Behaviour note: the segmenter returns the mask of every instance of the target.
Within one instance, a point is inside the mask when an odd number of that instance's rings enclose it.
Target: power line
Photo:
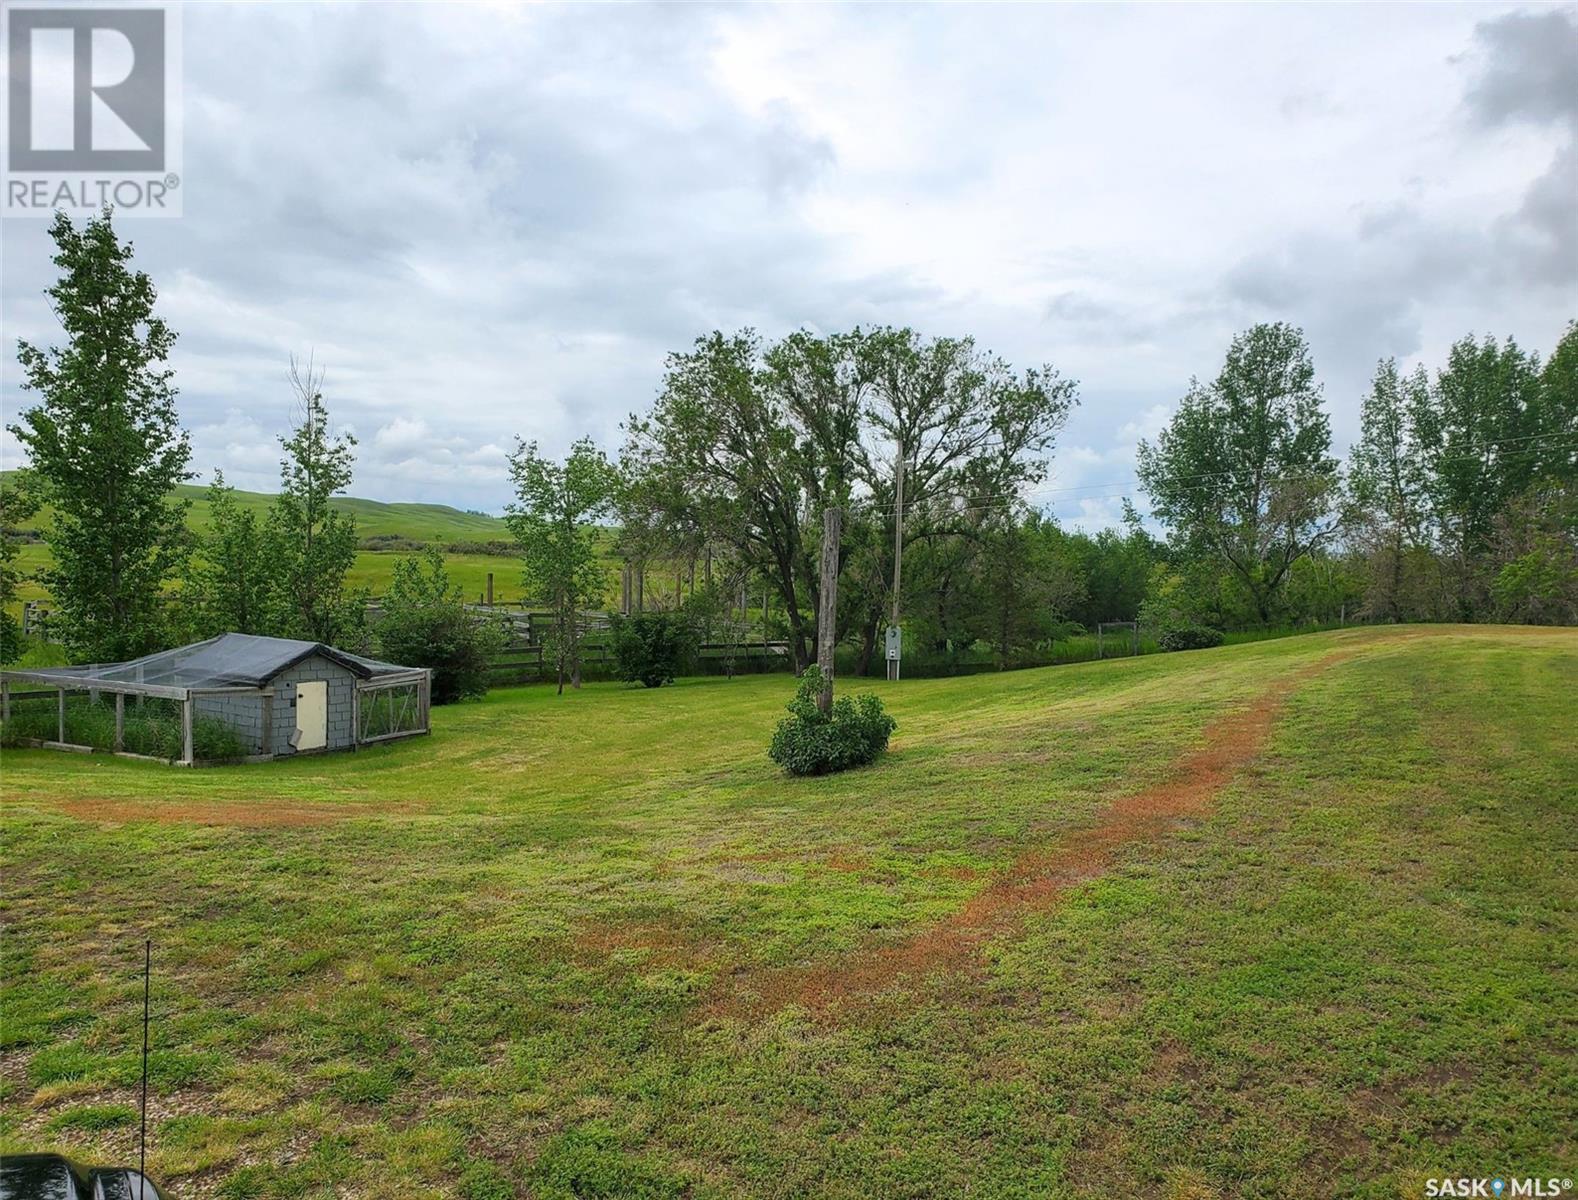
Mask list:
[[[956,493],[934,493],[925,500],[970,500],[975,502],[946,510],[954,515],[1008,510],[1037,496],[1057,494],[1061,491],[1074,491],[1078,488],[1044,490],[1022,493],[990,493],[983,495]],[[1305,480],[1333,480],[1336,476],[1315,472],[1300,472],[1262,478],[1262,484],[1286,483]],[[1048,507],[1061,504],[1131,497],[1132,489],[1100,495],[1068,496],[1036,507]],[[1517,454],[1503,456],[1500,461],[1507,462],[1521,461],[1541,455],[1541,450],[1527,450]],[[1177,490],[1187,495],[1211,490],[1212,484],[1198,483]],[[1186,480],[1214,478],[1224,474],[1236,474],[1244,468],[1231,471],[1217,472],[1181,477]],[[891,505],[864,505],[860,510],[869,513],[885,513],[893,511]],[[1477,456],[1459,455],[1436,459],[1436,463],[1477,460]],[[910,499],[906,506],[912,508],[926,502]],[[1115,486],[1110,483],[1081,486]]]
[[[1136,476],[1126,480],[1117,480],[1022,492],[1006,492],[990,493],[933,492],[926,496],[927,500],[959,499],[976,501],[982,504],[993,501],[1022,502],[1036,497],[1061,495],[1105,487],[1130,487],[1142,484]],[[1578,448],[1578,434],[1570,433],[1526,435],[1499,443],[1485,443],[1469,449],[1480,451],[1498,445],[1529,441],[1547,441],[1555,439],[1573,439],[1572,448]],[[1263,483],[1291,482],[1300,479],[1325,479],[1333,477],[1323,472],[1306,471],[1262,478]],[[1180,482],[1214,479],[1243,473],[1250,468],[1236,467],[1218,471],[1198,473],[1179,477]],[[1471,452],[1433,458],[1434,463],[1478,461],[1479,454]],[[1543,450],[1525,450],[1516,454],[1499,456],[1498,461],[1520,461],[1541,454]],[[892,512],[892,504],[875,504],[861,506],[866,512]],[[1107,496],[1071,496],[1072,500],[1113,498]],[[1183,491],[1204,490],[1211,485],[1202,483]],[[1116,494],[1120,496],[1131,494],[1126,491]]]

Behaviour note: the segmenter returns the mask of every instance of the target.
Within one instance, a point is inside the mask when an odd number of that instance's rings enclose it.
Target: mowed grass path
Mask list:
[[[87,1158],[134,1159],[142,936],[155,940],[152,1167],[184,1196],[771,1197],[1416,1196],[1428,1176],[1575,1173],[1574,847],[1578,847],[1578,633],[1457,627],[1350,631],[1224,649],[954,680],[873,683],[901,723],[891,754],[874,768],[827,780],[786,780],[762,753],[792,683],[783,677],[690,681],[658,693],[599,685],[562,697],[531,688],[436,712],[434,737],[362,753],[245,768],[185,771],[94,757],[6,751],[3,766],[3,1145],[68,1147]]]

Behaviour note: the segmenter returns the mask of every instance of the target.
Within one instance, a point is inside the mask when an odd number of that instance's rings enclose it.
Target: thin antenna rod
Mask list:
[[[142,1055],[139,1174],[142,1179],[146,1179],[146,1136],[147,1114],[149,1036],[150,983],[151,973],[151,938],[145,941],[144,1008]],[[140,1200],[145,1189],[140,1181],[138,1191]]]

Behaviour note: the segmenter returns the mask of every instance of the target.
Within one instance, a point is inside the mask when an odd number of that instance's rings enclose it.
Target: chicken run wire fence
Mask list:
[[[364,683],[360,690],[358,740],[362,744],[424,732],[428,726],[425,711],[427,704],[425,679],[381,683]]]
[[[366,658],[320,643],[231,633],[127,662],[0,671],[0,744],[65,750],[98,751],[183,763],[263,760],[293,753],[340,749],[428,732],[431,671]]]

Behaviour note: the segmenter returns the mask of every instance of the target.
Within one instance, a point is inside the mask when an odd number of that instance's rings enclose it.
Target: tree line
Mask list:
[[[1064,528],[1035,505],[1079,388],[1048,363],[1019,369],[964,337],[928,337],[890,326],[768,340],[751,330],[711,333],[668,358],[654,404],[624,422],[624,442],[612,457],[585,438],[558,460],[521,441],[509,461],[516,496],[507,513],[529,594],[552,614],[551,653],[561,685],[579,683],[587,614],[607,607],[610,547],[644,608],[647,570],[671,570],[687,620],[739,632],[749,619],[744,597],[763,597],[760,632],[780,635],[801,670],[828,636],[858,674],[875,670],[884,629],[897,611],[909,654],[955,663],[985,655],[999,667],[1039,661],[1058,641],[1106,620],[1137,620],[1182,644],[1203,644],[1220,631],[1346,619],[1578,622],[1578,326],[1570,326],[1546,361],[1509,340],[1463,338],[1436,372],[1379,363],[1346,467],[1335,456],[1321,388],[1303,333],[1287,324],[1259,324],[1234,339],[1215,378],[1190,382],[1165,430],[1138,450],[1137,487],[1165,536],[1154,536],[1128,499],[1121,528],[1090,534]],[[61,347],[19,346],[25,387],[40,397],[11,427],[31,459],[25,485],[0,488],[0,600],[13,601],[19,581],[14,532],[39,504],[49,504],[51,565],[43,573],[68,653],[77,661],[113,661],[222,631],[266,633],[382,650],[402,662],[457,661],[456,694],[482,687],[492,633],[467,614],[436,550],[403,560],[381,601],[381,634],[368,625],[368,591],[349,582],[358,544],[354,519],[328,506],[352,481],[355,438],[333,432],[318,366],[291,362],[293,423],[281,442],[281,491],[262,517],[238,504],[218,474],[211,487],[209,528],[192,534],[173,488],[193,475],[167,358],[176,336],[154,312],[156,291],[103,214],[78,228],[61,215],[52,227],[60,276],[48,294],[66,337]],[[21,648],[11,616],[0,631],[8,660]]]

